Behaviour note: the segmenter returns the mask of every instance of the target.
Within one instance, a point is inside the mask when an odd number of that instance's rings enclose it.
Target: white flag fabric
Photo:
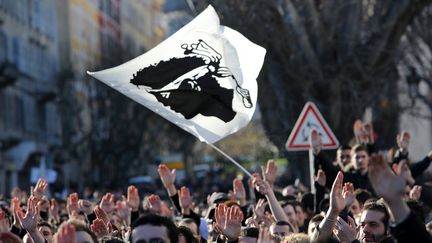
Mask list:
[[[256,79],[262,67],[266,50],[251,42],[235,30],[220,25],[218,16],[213,7],[209,7],[185,26],[161,43],[146,53],[119,66],[97,72],[87,73],[148,108],[207,143],[213,143],[247,125],[252,117],[256,107],[257,93],[257,86]]]

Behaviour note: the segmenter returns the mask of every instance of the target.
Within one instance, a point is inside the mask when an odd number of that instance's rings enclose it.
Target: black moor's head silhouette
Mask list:
[[[205,116],[214,116],[225,122],[229,122],[235,117],[236,113],[232,107],[233,97],[234,93],[232,89],[228,89],[220,86],[215,78],[230,78],[235,82],[237,93],[242,97],[243,105],[247,108],[252,108],[252,103],[248,90],[240,87],[237,81],[228,68],[219,66],[222,56],[201,39],[197,43],[189,45],[185,44],[181,45],[185,55],[181,57],[174,57],[166,61],[161,61],[157,64],[146,67],[140,70],[134,75],[130,82],[138,87],[143,86],[146,91],[155,96],[158,101],[172,110],[182,114],[186,119],[190,119],[194,117],[198,114]]]

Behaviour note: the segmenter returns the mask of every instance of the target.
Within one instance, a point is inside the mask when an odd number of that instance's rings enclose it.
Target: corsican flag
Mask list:
[[[256,79],[263,64],[265,53],[265,49],[251,42],[235,30],[220,25],[218,17],[213,7],[209,6],[206,10],[170,37],[146,53],[119,66],[97,72],[87,73],[103,82],[139,103],[143,105],[207,143],[213,143],[247,125],[252,117],[256,107],[257,93],[257,86]]]

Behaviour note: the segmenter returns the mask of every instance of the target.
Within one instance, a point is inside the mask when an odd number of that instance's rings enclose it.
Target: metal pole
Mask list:
[[[313,149],[311,148],[309,148],[309,167],[310,179],[311,189],[311,193],[315,194],[316,191],[314,181],[314,160]]]

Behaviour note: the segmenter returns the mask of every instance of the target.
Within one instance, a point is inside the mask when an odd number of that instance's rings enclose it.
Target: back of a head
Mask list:
[[[3,243],[22,243],[21,239],[17,236],[14,234],[10,232],[1,232],[0,235],[0,241]]]
[[[166,217],[161,216],[153,214],[148,214],[138,218],[132,225],[132,232],[134,231],[133,230],[140,226],[146,225],[155,226],[162,226],[166,228],[168,236],[171,242],[177,242],[178,240],[178,231],[176,226],[172,220]],[[132,242],[132,233],[130,237],[130,242]]]
[[[372,198],[373,197],[371,193],[368,190],[364,189],[356,189],[354,192],[356,199],[359,203],[361,207],[362,207],[367,200]]]
[[[179,226],[178,228],[179,236],[180,238],[180,235],[184,237],[186,242],[187,243],[198,243],[198,241],[194,236],[191,230],[185,226]]]

